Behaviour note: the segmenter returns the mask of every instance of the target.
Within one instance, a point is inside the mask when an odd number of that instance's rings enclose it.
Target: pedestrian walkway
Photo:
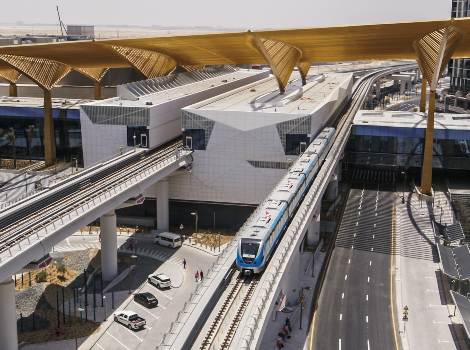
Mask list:
[[[452,221],[450,202],[444,200],[445,194],[436,192],[434,209],[431,203],[427,203],[415,193],[405,193],[406,202],[402,203],[401,197],[397,195],[396,212],[396,231],[398,251],[395,269],[396,273],[396,282],[395,286],[398,326],[402,344],[404,350],[425,349],[461,349],[455,343],[455,339],[459,339],[455,325],[461,322],[458,318],[453,316],[454,307],[442,282],[443,281],[434,244],[435,238],[430,213],[443,210],[443,219]],[[408,321],[403,321],[402,315],[405,305],[408,306]],[[435,205],[439,202],[439,206]]]

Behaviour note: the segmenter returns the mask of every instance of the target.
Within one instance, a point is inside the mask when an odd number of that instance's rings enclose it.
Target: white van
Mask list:
[[[180,235],[168,232],[164,232],[156,235],[154,239],[154,243],[157,244],[161,244],[159,245],[175,248],[179,247],[183,244],[182,243]]]

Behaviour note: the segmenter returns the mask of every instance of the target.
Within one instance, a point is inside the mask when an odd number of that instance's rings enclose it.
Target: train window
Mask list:
[[[243,238],[242,240],[241,238],[241,253],[242,257],[251,258],[255,258],[258,252],[260,245],[260,240],[250,239]]]

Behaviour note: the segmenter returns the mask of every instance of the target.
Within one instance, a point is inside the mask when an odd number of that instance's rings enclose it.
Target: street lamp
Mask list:
[[[103,300],[104,314],[104,318],[103,322],[104,321],[107,319],[106,306],[106,297],[107,296],[103,295],[102,300]]]
[[[184,225],[182,224],[181,223],[179,227],[180,233],[180,238],[183,242],[183,233]]]
[[[193,216],[195,216],[195,233],[199,232],[198,231],[198,213],[196,212],[191,212],[190,214]]]

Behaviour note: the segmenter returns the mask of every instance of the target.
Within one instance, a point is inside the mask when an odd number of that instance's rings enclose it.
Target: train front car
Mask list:
[[[256,274],[262,271],[264,264],[264,255],[262,247],[262,242],[260,239],[246,238],[241,238],[239,241],[237,253],[236,263],[238,268],[242,271]]]

